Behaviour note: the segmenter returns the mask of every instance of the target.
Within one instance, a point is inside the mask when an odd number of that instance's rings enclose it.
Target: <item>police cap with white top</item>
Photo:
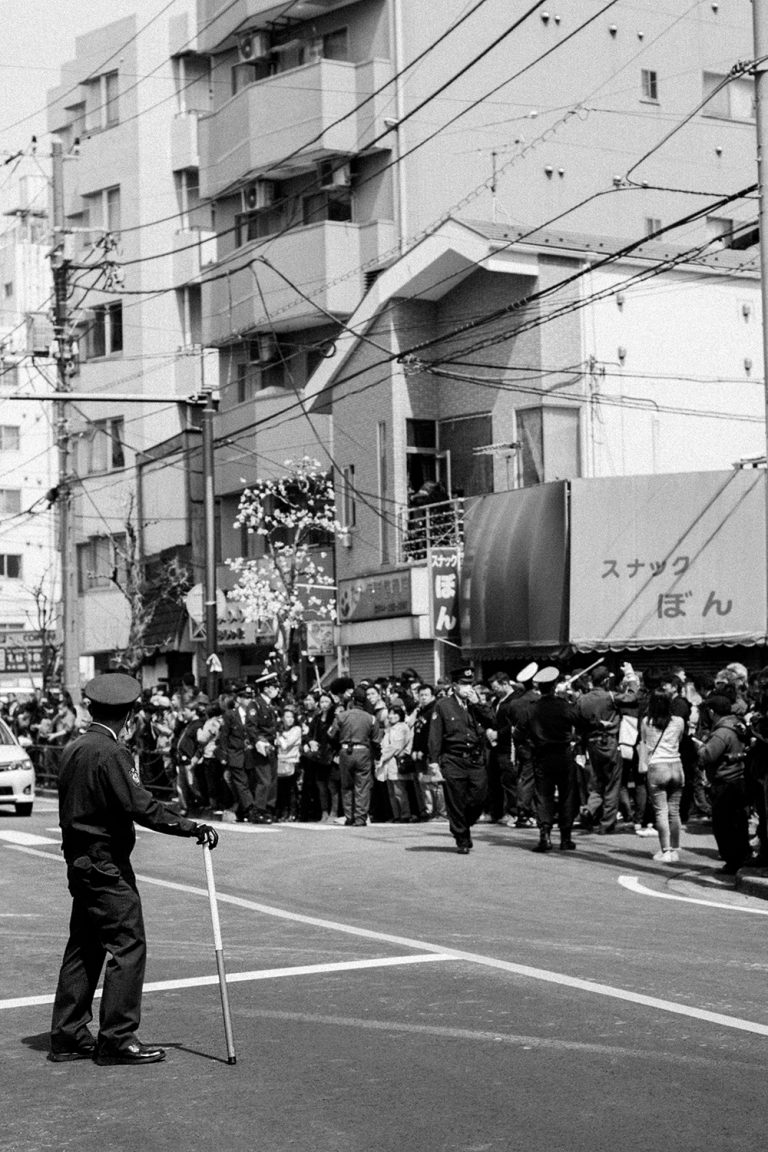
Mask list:
[[[538,686],[545,685],[550,685],[556,682],[560,677],[560,672],[558,668],[554,666],[547,666],[537,671],[533,678],[533,683]]]
[[[536,674],[539,666],[536,662],[529,662],[515,677],[516,682],[520,684],[525,684],[530,682]]]

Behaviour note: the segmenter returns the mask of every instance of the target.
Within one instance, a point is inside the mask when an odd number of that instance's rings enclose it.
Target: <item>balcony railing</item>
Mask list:
[[[441,547],[454,547],[463,550],[464,534],[464,499],[453,499],[447,501],[403,509],[399,517],[399,558],[401,563],[418,563],[426,561],[429,549]]]

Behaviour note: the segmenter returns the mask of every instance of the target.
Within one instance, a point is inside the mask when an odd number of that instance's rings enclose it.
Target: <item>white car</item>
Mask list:
[[[34,767],[29,757],[5,723],[0,719],[0,805],[14,805],[17,816],[27,817],[32,814],[34,800],[35,778]]]

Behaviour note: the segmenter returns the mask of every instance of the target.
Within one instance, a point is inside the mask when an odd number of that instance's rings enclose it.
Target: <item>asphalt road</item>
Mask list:
[[[0,813],[1,956],[0,1035],[3,1152],[152,1152],[173,1149],[279,1152],[535,1152],[557,1149],[754,1152],[765,1140],[768,1019],[766,938],[768,903],[736,892],[720,875],[711,835],[689,832],[680,866],[670,869],[651,861],[656,842],[625,833],[611,837],[579,836],[577,853],[534,855],[535,832],[480,825],[470,857],[456,856],[445,824],[348,829],[331,826],[225,827],[214,859],[238,1064],[228,1067],[201,850],[194,843],[141,831],[133,862],[140,879],[150,945],[141,1039],[169,1047],[166,1063],[144,1068],[98,1068],[90,1062],[54,1065],[45,1060],[51,999],[66,934],[68,903],[53,800],[41,799],[31,820]]]

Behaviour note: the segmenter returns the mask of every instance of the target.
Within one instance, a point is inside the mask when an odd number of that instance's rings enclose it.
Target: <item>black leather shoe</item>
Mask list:
[[[101,1043],[97,1045],[94,1056],[95,1063],[100,1066],[149,1064],[164,1061],[166,1053],[164,1049],[141,1044],[136,1039],[115,1047]]]
[[[471,850],[469,845],[458,845],[456,850],[458,854],[467,855],[469,854]]]
[[[570,851],[576,849],[576,845],[570,836],[561,836],[560,849],[562,851]]]
[[[89,1036],[70,1046],[51,1047],[47,1059],[52,1062],[67,1062],[93,1058],[96,1048],[96,1042]]]
[[[540,833],[540,838],[538,843],[533,849],[534,852],[541,853],[545,853],[551,851],[553,847],[550,835],[548,830],[542,830]]]

